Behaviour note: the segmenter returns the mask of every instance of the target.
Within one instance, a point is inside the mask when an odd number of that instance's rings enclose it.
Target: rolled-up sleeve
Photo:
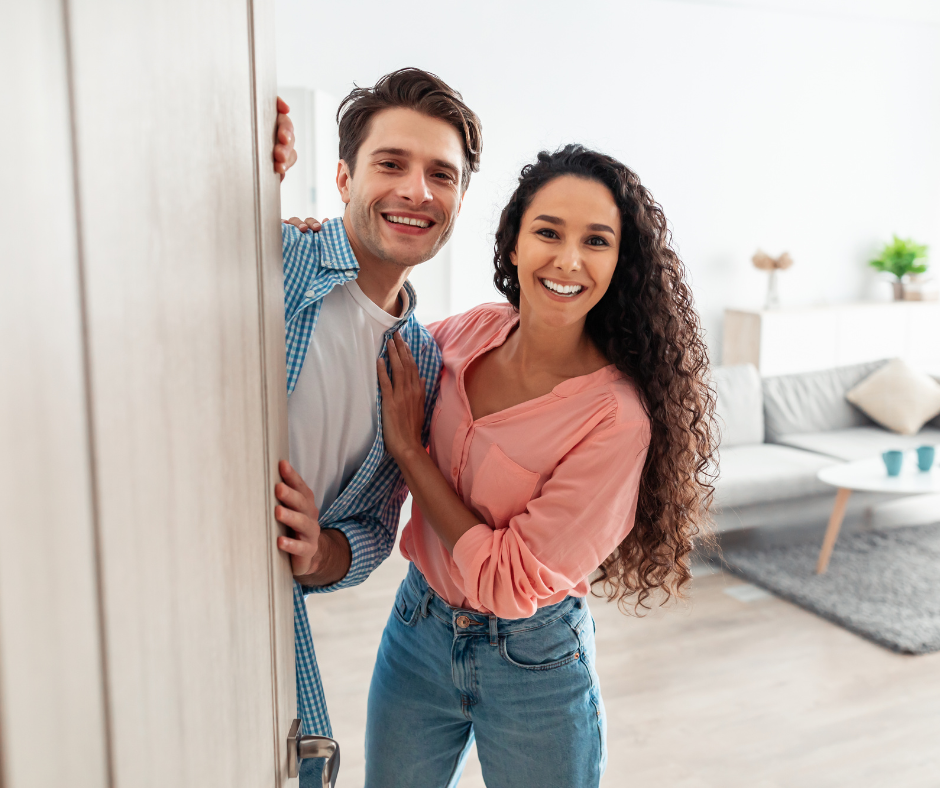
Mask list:
[[[326,593],[359,585],[389,556],[394,546],[401,507],[407,495],[407,490],[403,481],[383,499],[375,513],[367,513],[323,527],[341,531],[349,542],[351,554],[351,564],[345,576],[340,580],[330,585],[315,587],[303,586],[304,593]]]
[[[649,423],[645,420],[616,424],[600,424],[564,457],[542,488],[539,496],[531,500],[523,512],[511,518],[506,528],[493,528],[486,524],[477,525],[465,533],[454,546],[453,558],[461,574],[468,602],[474,609],[487,610],[504,619],[529,617],[537,610],[539,601],[576,587],[616,549],[633,527],[641,478],[649,443]]]

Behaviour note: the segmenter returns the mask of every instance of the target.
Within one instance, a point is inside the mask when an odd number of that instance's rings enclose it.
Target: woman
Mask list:
[[[487,304],[430,327],[445,359],[428,452],[421,447],[422,387],[414,361],[400,338],[389,344],[390,374],[379,364],[385,446],[398,463],[414,498],[412,517],[402,535],[401,550],[412,563],[384,632],[370,689],[366,744],[367,786],[439,787],[456,784],[474,735],[486,783],[493,786],[597,786],[606,762],[604,709],[594,665],[594,625],[585,600],[593,579],[611,600],[645,606],[652,592],[675,595],[690,578],[688,555],[709,505],[713,396],[705,382],[707,357],[681,263],[670,247],[665,216],[633,172],[611,158],[572,144],[525,167],[496,232],[495,284],[510,304]]]

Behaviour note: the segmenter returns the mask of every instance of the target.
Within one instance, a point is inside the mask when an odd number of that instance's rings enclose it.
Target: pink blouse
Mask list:
[[[487,304],[429,326],[444,355],[440,393],[432,419],[430,455],[468,507],[480,513],[486,522],[472,528],[457,541],[452,556],[415,505],[401,538],[401,552],[422,572],[432,589],[451,606],[472,609],[510,619],[530,617],[538,608],[562,601],[567,595],[584,596],[589,592],[588,577],[613,551],[634,525],[639,484],[650,437],[649,421],[635,388],[614,365],[561,383],[548,394],[473,421],[464,385],[464,371],[475,358],[504,342],[519,317],[509,304]]]

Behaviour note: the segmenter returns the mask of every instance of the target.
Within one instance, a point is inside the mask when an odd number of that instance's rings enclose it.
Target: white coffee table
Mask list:
[[[847,503],[852,491],[864,491],[912,495],[940,492],[940,469],[936,461],[932,470],[924,472],[918,469],[916,451],[905,451],[900,476],[889,477],[881,457],[877,457],[823,468],[817,474],[818,480],[839,488],[817,563],[817,574],[823,574],[826,570],[844,518]],[[940,459],[940,447],[938,447],[938,459]]]

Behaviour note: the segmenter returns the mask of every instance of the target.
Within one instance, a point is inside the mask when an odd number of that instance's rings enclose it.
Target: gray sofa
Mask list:
[[[822,371],[761,379],[755,367],[746,365],[713,368],[713,380],[717,394],[717,413],[722,433],[715,486],[716,526],[719,531],[768,525],[824,525],[833,507],[836,489],[817,480],[817,470],[832,464],[875,456],[888,449],[906,449],[925,444],[940,444],[940,416],[914,436],[902,436],[881,428],[844,398],[848,391],[888,361],[880,361]],[[849,500],[846,522],[871,526],[940,520],[940,496],[899,499],[895,496],[870,493],[854,493]]]

